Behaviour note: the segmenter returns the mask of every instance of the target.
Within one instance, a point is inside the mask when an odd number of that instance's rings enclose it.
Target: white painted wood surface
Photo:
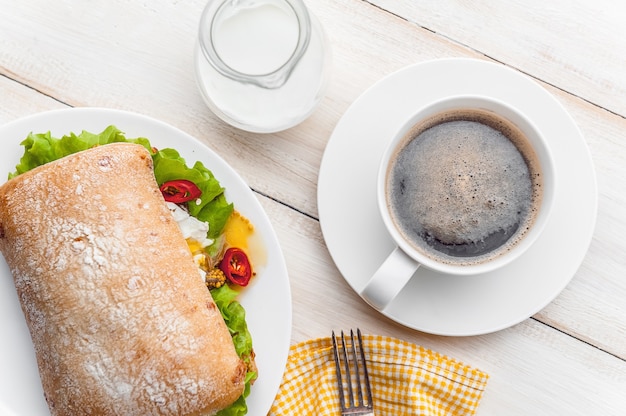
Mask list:
[[[201,139],[227,160],[258,194],[276,229],[287,260],[293,292],[293,342],[328,335],[331,329],[359,326],[366,332],[390,335],[429,347],[487,371],[491,376],[479,415],[626,415],[626,207],[626,5],[609,0],[544,1],[378,0],[306,0],[324,26],[333,48],[334,59],[331,86],[319,109],[300,126],[274,135],[248,134],[221,123],[205,106],[193,80],[192,51],[203,0],[95,1],[0,0],[0,124],[45,110],[75,106],[111,107],[139,112],[163,120]],[[458,56],[494,60],[527,74],[539,81],[563,104],[581,128],[591,152],[598,176],[599,208],[596,230],[589,252],[573,280],[556,300],[535,316],[514,327],[493,334],[463,338],[438,337],[406,329],[380,316],[351,291],[334,265],[324,243],[317,219],[316,186],[320,161],[328,138],[344,111],[364,91],[382,77],[409,64],[438,58]]]

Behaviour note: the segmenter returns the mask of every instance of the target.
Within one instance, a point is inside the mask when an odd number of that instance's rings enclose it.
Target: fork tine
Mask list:
[[[362,388],[361,377],[359,369],[359,358],[357,354],[356,344],[353,330],[351,330],[350,333],[351,346],[353,361],[354,362],[355,374],[357,385],[358,405],[364,405],[363,398],[363,392]],[[361,350],[361,359],[364,357]],[[363,346],[359,344],[360,349]]]
[[[345,400],[343,384],[342,379],[340,362],[339,353],[338,349],[336,336],[334,331],[332,331],[332,338],[334,358],[336,371],[340,402],[341,408],[344,409],[345,407]]]
[[[352,379],[349,362],[349,357],[347,351],[345,338],[343,330],[341,333],[342,347],[343,354],[345,366],[345,373],[347,382],[349,401],[350,407],[355,407],[354,397],[353,393],[352,384]]]
[[[360,353],[363,365],[363,370],[365,381],[367,400],[367,404],[371,406],[373,404],[371,388],[367,366],[364,351],[362,339],[361,332],[359,328],[357,328],[357,334],[359,346]]]

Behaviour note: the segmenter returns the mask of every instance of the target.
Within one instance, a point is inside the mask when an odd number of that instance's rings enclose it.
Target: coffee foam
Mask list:
[[[430,119],[412,129],[407,135],[388,173],[388,191],[390,205],[393,218],[401,232],[420,251],[440,261],[456,264],[473,264],[482,262],[502,254],[520,241],[534,221],[541,193],[540,170],[532,149],[522,133],[513,125],[488,112],[479,110],[457,110]]]

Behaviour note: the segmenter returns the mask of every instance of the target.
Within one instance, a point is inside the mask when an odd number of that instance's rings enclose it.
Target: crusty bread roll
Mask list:
[[[99,146],[41,166],[10,180],[0,188],[0,248],[12,272],[18,296],[32,337],[45,396],[52,415],[210,415],[234,402],[243,392],[246,367],[236,353],[226,325],[203,282],[180,230],[166,206],[155,181],[150,154],[140,145],[124,143]]]

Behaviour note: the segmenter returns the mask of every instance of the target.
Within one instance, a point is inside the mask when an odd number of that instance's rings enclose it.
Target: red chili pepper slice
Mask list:
[[[182,203],[199,198],[203,192],[194,183],[188,180],[172,180],[161,185],[160,189],[166,201],[176,203]]]
[[[224,273],[229,281],[240,286],[247,286],[252,276],[252,271],[250,262],[245,252],[238,248],[229,248],[225,253],[223,258],[220,264],[220,268]]]

